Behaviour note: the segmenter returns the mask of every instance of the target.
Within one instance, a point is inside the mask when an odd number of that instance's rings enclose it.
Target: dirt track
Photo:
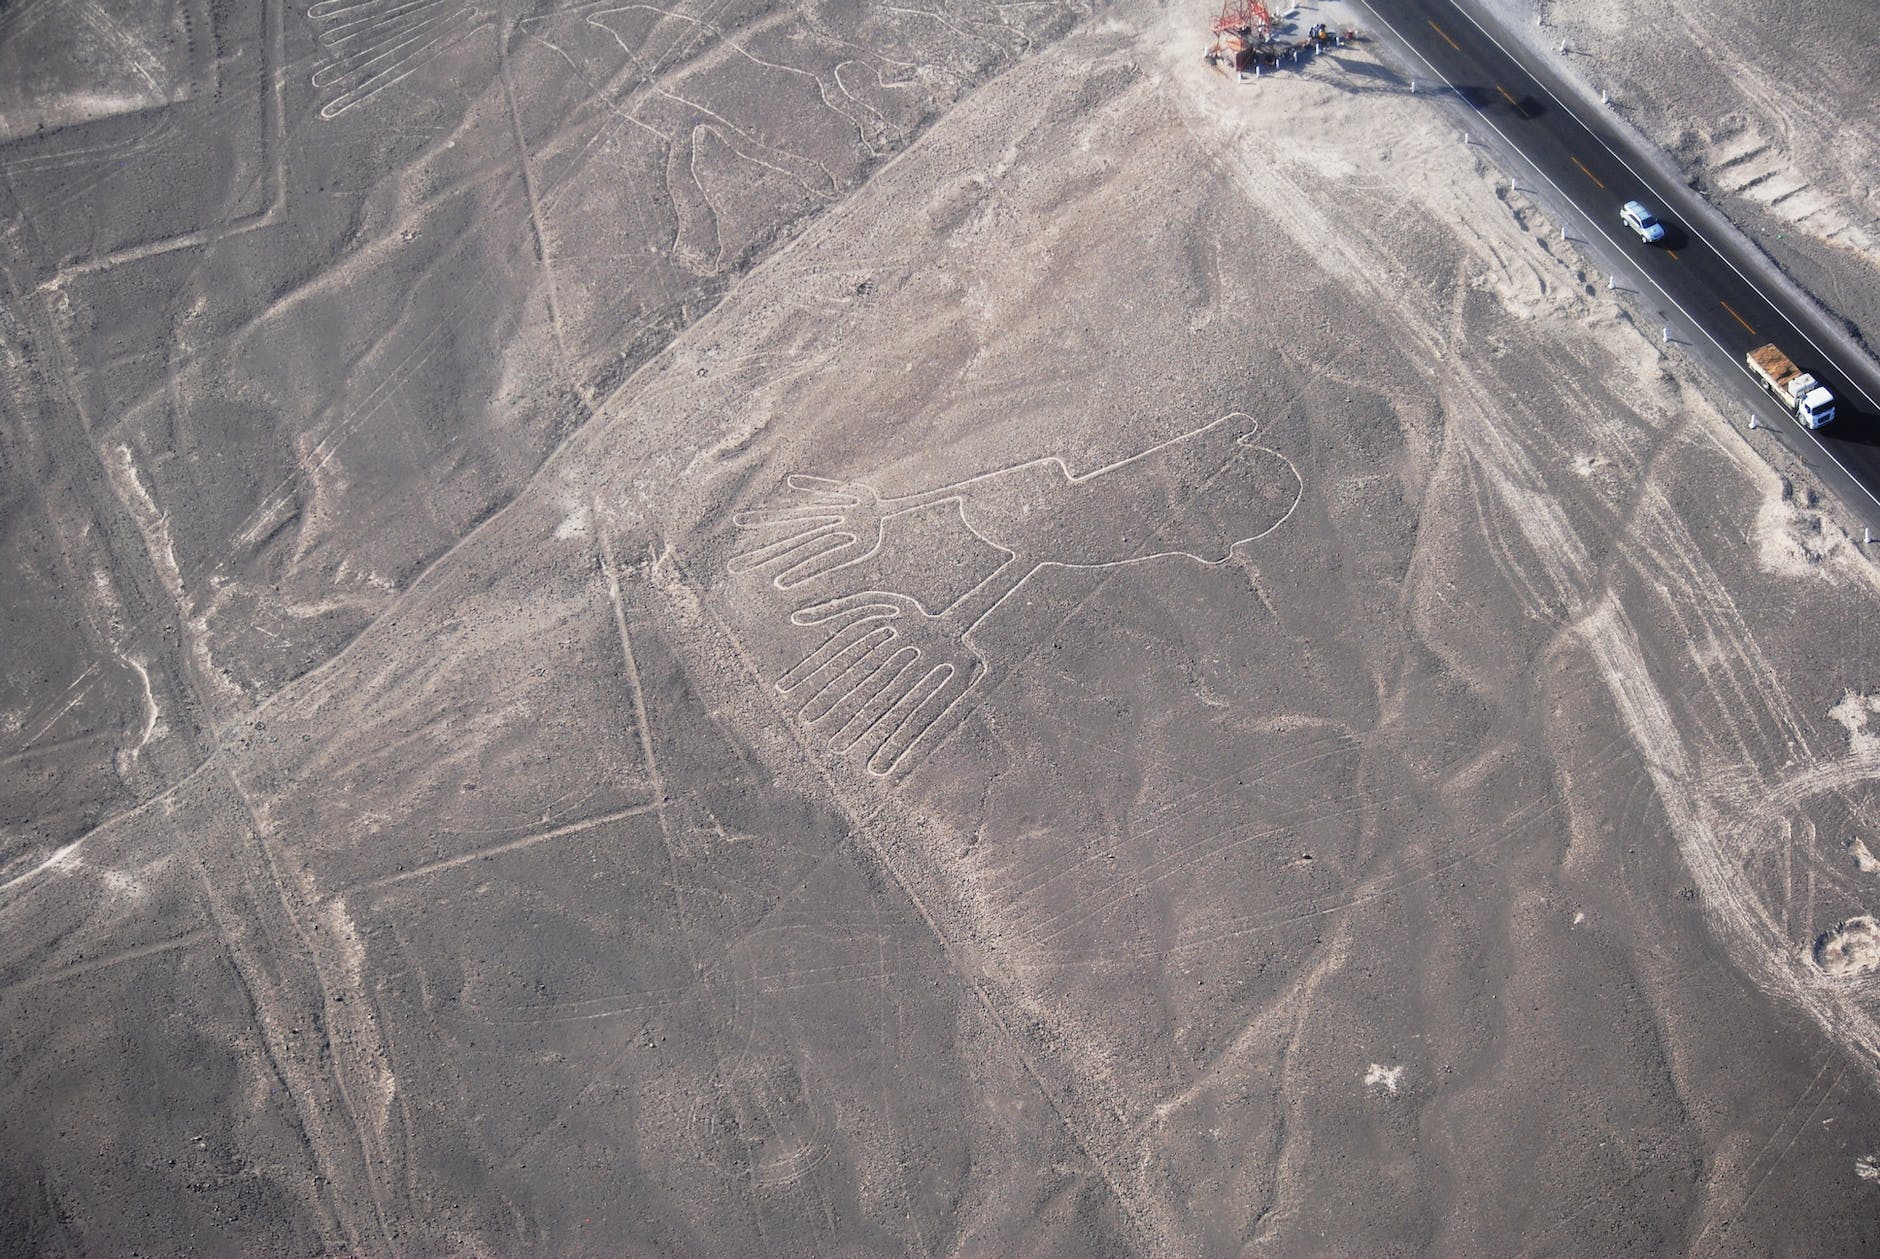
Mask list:
[[[235,229],[148,254],[148,225],[108,238],[35,204],[9,239],[7,541],[26,582],[10,601],[0,986],[6,1235],[26,1251],[1225,1253],[1863,1252],[1873,1248],[1880,1014],[1855,920],[1875,909],[1876,666],[1850,651],[1880,604],[1873,568],[1778,477],[1440,119],[1361,48],[1243,89],[1199,66],[1191,12],[973,10],[922,19],[918,67],[880,17],[779,11],[721,25],[583,10],[459,33],[383,90],[319,52],[319,6],[282,24],[281,139],[220,162]]]

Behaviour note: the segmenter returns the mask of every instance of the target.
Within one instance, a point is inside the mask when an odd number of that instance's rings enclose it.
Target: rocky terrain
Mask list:
[[[18,1253],[926,1254],[1867,1253],[1880,1243],[1880,988],[1875,988],[1880,665],[1856,649],[1880,605],[1872,564],[1710,404],[1703,379],[1628,315],[1440,112],[1362,44],[1243,87],[1200,65],[1203,4],[470,8],[354,2],[212,14],[200,65],[164,17],[126,34],[169,69],[153,89],[6,97],[1,543],[16,581],[0,609],[0,1236]]]

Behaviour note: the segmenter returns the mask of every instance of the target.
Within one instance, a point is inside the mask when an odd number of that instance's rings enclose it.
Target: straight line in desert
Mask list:
[[[6,991],[24,990],[61,983],[98,970],[192,946],[198,943],[216,938],[215,932],[208,928],[200,928],[168,939],[127,948],[58,968],[11,985]]]
[[[57,287],[68,274],[85,274],[171,252],[207,244],[273,224],[286,207],[285,150],[286,139],[285,116],[281,97],[287,72],[282,12],[285,0],[272,0],[265,8],[266,54],[261,70],[263,117],[259,140],[263,153],[262,163],[271,186],[266,205],[256,213],[215,225],[127,246],[107,253],[66,263],[40,288]]]
[[[617,566],[609,536],[609,525],[598,497],[594,504],[597,536],[626,678],[630,689],[638,739],[655,800],[649,807],[656,812],[666,857],[677,922],[689,962],[695,974],[701,970],[688,922],[676,846],[665,806],[668,800],[665,782],[660,770],[647,716],[644,691],[624,612]]]
[[[517,505],[531,500],[530,490],[579,451],[585,441],[594,441],[595,422],[605,418],[609,408],[647,384],[665,368],[672,344],[721,317],[724,301],[669,339],[665,347],[642,362],[605,397],[592,404],[587,416],[544,456],[504,504],[456,540],[408,583],[346,646],[286,686],[258,700],[247,716],[250,721],[267,713],[286,693],[304,694],[348,658],[374,627],[407,605],[457,553],[499,525]],[[99,831],[165,799],[216,761],[227,744],[218,730],[202,762],[183,779],[120,813],[102,821],[23,874],[0,884],[0,895],[51,869]],[[785,260],[820,236],[819,228],[826,216],[818,216],[746,275],[738,287],[759,282],[763,276],[788,265]],[[845,198],[855,196],[922,149],[917,138],[845,193]],[[289,490],[307,470],[299,468],[279,483],[244,524],[243,531],[250,529],[277,496]],[[330,430],[320,444],[327,449],[320,462],[331,457],[339,442],[370,414],[357,418],[336,440]],[[95,664],[66,688],[88,688],[87,676],[95,676]],[[439,328],[420,341],[419,351],[431,343]],[[226,553],[205,571],[213,572],[230,557]],[[400,363],[400,371],[419,353],[416,349]],[[34,738],[42,737],[54,723],[48,721]],[[550,188],[543,199],[552,200],[555,190]],[[373,392],[387,388],[383,382]]]
[[[422,865],[351,885],[334,892],[332,896],[343,896],[353,892],[373,889],[435,874],[467,864],[647,813],[658,809],[657,804],[647,803],[579,820]]]
[[[699,600],[721,644],[747,673],[752,693],[765,696],[764,705],[790,737],[796,758],[821,780],[830,800],[848,821],[859,846],[888,877],[917,914],[955,976],[970,991],[1054,1115],[1063,1133],[1105,1186],[1125,1218],[1145,1238],[1156,1236],[1155,1216],[1122,1181],[1119,1169],[1097,1151],[1102,1130],[1090,1131],[1042,1072],[1032,1048],[1012,1025],[1001,1006],[1012,1000],[981,960],[972,941],[958,941],[944,927],[903,866],[882,843],[875,824],[890,808],[890,799],[884,792],[873,809],[865,807],[834,777],[800,727],[780,705],[776,693],[740,639],[703,597],[704,588],[682,569],[675,558],[672,566],[681,583]],[[1072,1075],[1081,1084],[1097,1083]]]

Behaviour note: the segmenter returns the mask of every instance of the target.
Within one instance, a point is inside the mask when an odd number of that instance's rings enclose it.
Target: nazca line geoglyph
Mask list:
[[[329,121],[405,78],[474,31],[487,24],[489,13],[459,0],[317,0],[306,11],[329,61],[311,75],[312,86],[330,94],[319,114]]]
[[[733,524],[753,537],[728,563],[732,574],[764,574],[778,591],[823,588],[792,612],[793,625],[819,627],[824,639],[775,683],[800,719],[839,753],[856,752],[877,777],[908,767],[917,750],[931,750],[972,707],[967,701],[991,689],[1000,666],[979,651],[974,633],[1029,580],[1045,568],[1106,569],[1158,560],[1223,565],[1236,547],[1263,537],[1284,523],[1298,506],[1304,483],[1293,463],[1278,452],[1255,443],[1256,420],[1238,412],[1080,476],[1056,456],[1023,462],[953,484],[898,497],[885,497],[871,485],[799,473],[786,477],[789,503],[736,514]],[[919,510],[951,504],[965,530],[1004,558],[977,584],[935,612],[904,591],[869,588],[830,595],[828,585],[892,544],[890,522]]]

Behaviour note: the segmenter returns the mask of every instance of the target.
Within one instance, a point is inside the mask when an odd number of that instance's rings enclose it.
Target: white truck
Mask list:
[[[1801,425],[1816,430],[1834,419],[1836,405],[1834,395],[1811,374],[1803,372],[1775,344],[1768,344],[1747,352],[1745,360],[1750,371],[1795,417]]]

